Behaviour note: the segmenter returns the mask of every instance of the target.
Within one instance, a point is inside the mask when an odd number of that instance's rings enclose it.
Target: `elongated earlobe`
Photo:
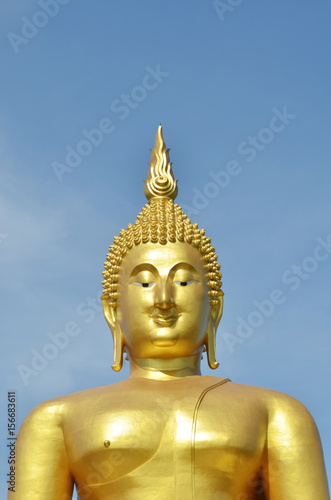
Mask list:
[[[116,309],[111,305],[109,301],[109,297],[107,294],[103,294],[101,297],[103,307],[104,315],[112,333],[114,346],[114,363],[111,368],[115,371],[120,371],[122,367],[123,363],[123,356],[124,342],[122,333],[119,322],[117,321],[116,314]]]
[[[113,335],[114,345],[114,364],[112,365],[112,369],[117,372],[120,371],[123,365],[123,350],[124,346],[123,337],[120,326],[118,321],[116,321]]]
[[[205,344],[207,348],[207,355],[209,367],[212,369],[216,369],[220,364],[216,361],[216,331],[222,316],[223,308],[223,294],[219,296],[217,303],[212,306],[210,310],[205,340]]]
[[[216,327],[212,317],[210,317],[207,329],[207,333],[205,342],[207,349],[207,354],[208,364],[211,369],[214,369],[218,368],[219,364],[216,360]]]

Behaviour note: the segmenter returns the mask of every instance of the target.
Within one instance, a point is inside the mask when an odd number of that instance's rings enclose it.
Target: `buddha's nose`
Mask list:
[[[169,284],[166,280],[161,280],[161,282],[157,283],[156,290],[155,303],[155,307],[159,308],[160,309],[167,309],[173,306],[174,302],[173,301],[171,292],[171,288]]]

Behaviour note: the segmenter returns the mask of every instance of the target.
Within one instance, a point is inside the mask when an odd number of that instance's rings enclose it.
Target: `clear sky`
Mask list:
[[[178,201],[212,239],[222,265],[225,299],[224,314],[218,333],[217,351],[220,368],[212,375],[227,376],[234,381],[266,387],[289,394],[302,401],[313,414],[321,434],[329,477],[331,472],[330,329],[331,213],[330,137],[330,23],[331,5],[329,1],[266,2],[242,0],[206,1],[135,1],[13,0],[0,5],[1,104],[0,127],[1,180],[0,211],[1,306],[2,428],[1,465],[6,470],[6,392],[16,390],[18,425],[35,405],[45,400],[90,387],[117,382],[128,375],[127,365],[121,374],[112,373],[112,338],[100,309],[101,275],[107,248],[122,227],[133,221],[145,202],[143,186],[157,127],[161,121],[179,187]],[[54,338],[62,331],[68,345],[54,348]],[[204,359],[202,372],[210,375]]]

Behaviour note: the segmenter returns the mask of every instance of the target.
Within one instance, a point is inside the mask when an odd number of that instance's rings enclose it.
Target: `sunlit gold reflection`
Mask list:
[[[114,370],[119,372],[123,363],[123,351],[127,354],[130,365],[129,379],[112,385],[91,389],[43,403],[28,416],[20,430],[17,444],[16,491],[9,493],[9,500],[70,500],[75,483],[81,500],[328,500],[329,496],[320,441],[314,422],[305,408],[296,400],[276,392],[235,383],[220,377],[200,376],[201,353],[206,350],[209,366],[217,369],[215,337],[223,308],[220,266],[211,241],[197,225],[192,223],[174,201],[177,194],[177,184],[171,169],[169,155],[159,126],[145,187],[148,203],[134,222],[121,232],[110,247],[105,265],[102,302],[106,319],[114,339]]]

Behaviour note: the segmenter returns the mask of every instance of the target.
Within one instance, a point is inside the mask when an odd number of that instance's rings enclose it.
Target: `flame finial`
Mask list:
[[[160,125],[157,130],[154,149],[151,149],[151,161],[149,164],[150,167],[145,184],[144,192],[147,199],[150,200],[156,197],[168,198],[174,200],[178,193],[177,182],[174,177],[171,167],[171,164],[169,154],[169,149],[166,148],[162,132],[162,126]]]

